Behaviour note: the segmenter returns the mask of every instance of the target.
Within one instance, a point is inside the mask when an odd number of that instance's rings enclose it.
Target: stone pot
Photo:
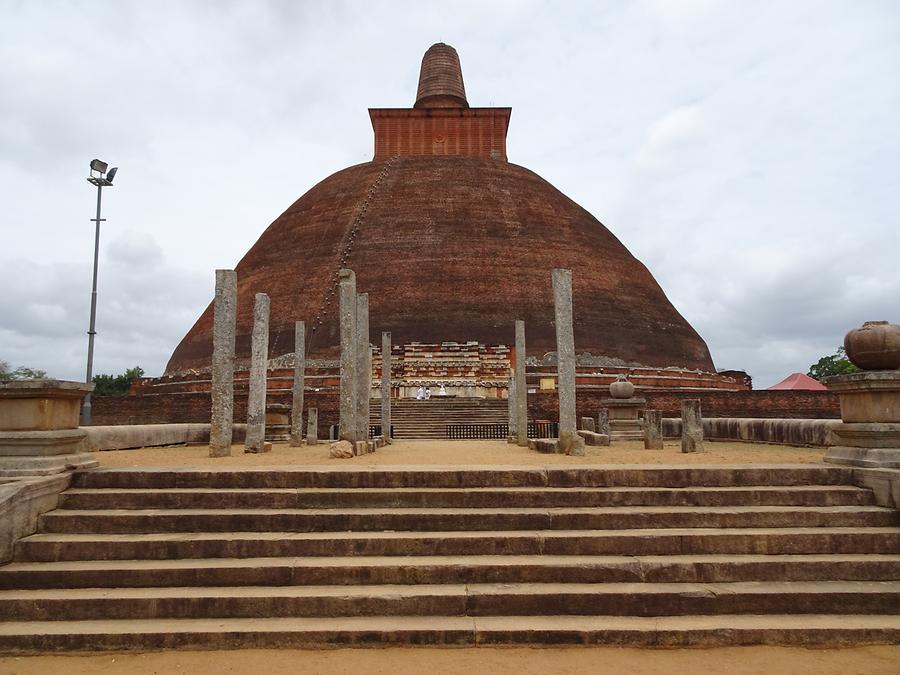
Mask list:
[[[618,375],[616,381],[610,384],[609,388],[610,394],[612,398],[623,399],[631,398],[633,396],[635,389],[634,385],[626,379],[625,375]]]
[[[864,323],[862,327],[854,329],[847,333],[844,340],[844,347],[850,361],[863,370],[891,370],[900,368],[900,325],[892,324],[886,321],[871,321]]]

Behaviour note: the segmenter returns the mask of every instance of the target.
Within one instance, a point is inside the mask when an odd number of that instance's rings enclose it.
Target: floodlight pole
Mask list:
[[[94,180],[88,178],[89,181],[96,185],[97,189],[96,217],[92,220],[95,224],[95,233],[92,289],[91,298],[90,323],[88,333],[88,347],[87,362],[86,383],[90,384],[92,380],[92,373],[96,315],[98,267],[99,244],[100,232],[100,223],[106,220],[100,217],[101,209],[102,188],[104,183],[104,179]],[[82,406],[80,424],[84,426],[91,424],[92,414],[91,392],[85,396]]]

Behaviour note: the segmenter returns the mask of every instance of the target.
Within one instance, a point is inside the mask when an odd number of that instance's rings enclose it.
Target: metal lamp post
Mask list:
[[[92,219],[95,224],[95,234],[93,268],[93,277],[91,298],[90,321],[88,336],[88,347],[86,383],[91,383],[92,379],[93,353],[95,332],[97,292],[98,264],[100,229],[100,223],[106,220],[101,218],[101,200],[103,187],[111,187],[118,167],[111,168],[107,174],[108,164],[98,159],[93,159],[90,163],[90,175],[86,180],[97,187],[96,218]],[[92,413],[91,393],[87,394],[82,407],[80,425],[91,425]]]

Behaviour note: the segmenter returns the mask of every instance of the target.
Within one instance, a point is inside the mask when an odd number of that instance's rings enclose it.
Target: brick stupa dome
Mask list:
[[[335,357],[339,341],[335,274],[342,266],[356,271],[358,290],[369,294],[371,335],[376,344],[382,331],[391,331],[394,344],[478,341],[492,346],[514,342],[514,319],[525,319],[528,354],[539,356],[556,349],[550,270],[560,267],[572,269],[576,351],[651,366],[674,366],[714,371],[707,345],[671,304],[648,270],[594,217],[532,171],[506,161],[506,135],[510,108],[471,108],[466,105],[461,73],[447,76],[447,64],[460,71],[454,49],[438,43],[428,51],[422,65],[418,103],[435,92],[441,107],[369,110],[375,132],[375,160],[337,172],[309,190],[268,227],[238,264],[237,359],[249,357],[254,293],[263,292],[271,296],[270,359],[293,352],[295,320],[307,323],[307,354]],[[166,374],[210,367],[212,348],[213,308],[210,304],[177,347],[168,364]]]

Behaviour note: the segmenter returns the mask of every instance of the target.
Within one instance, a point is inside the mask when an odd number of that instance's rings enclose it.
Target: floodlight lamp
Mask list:
[[[114,178],[117,172],[117,167],[113,167],[113,168],[109,170],[108,174],[106,175],[106,179],[107,183],[111,185]]]
[[[93,159],[90,164],[91,171],[96,171],[102,174],[105,174],[107,170],[108,164],[98,159]]]

